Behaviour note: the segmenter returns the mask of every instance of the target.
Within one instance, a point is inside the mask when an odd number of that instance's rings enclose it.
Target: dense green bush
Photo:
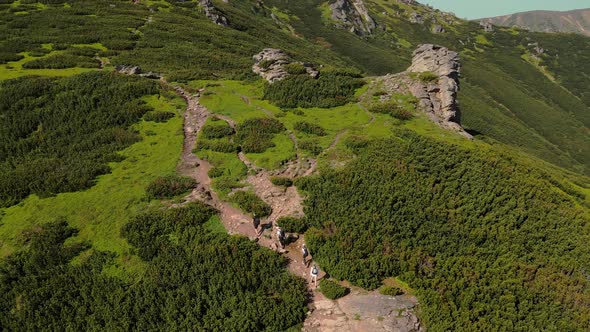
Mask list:
[[[229,141],[223,140],[210,140],[200,139],[197,143],[197,150],[209,150],[217,152],[228,153],[234,153],[238,151],[240,147],[236,144]]]
[[[191,178],[182,176],[174,175],[170,175],[168,176],[158,177],[150,183],[146,189],[149,198],[156,199],[171,198],[178,195],[183,194],[195,188],[197,184],[195,180]]]
[[[241,190],[236,192],[230,196],[232,202],[236,203],[240,208],[247,212],[255,214],[260,217],[264,217],[269,216],[272,212],[272,208],[255,194],[251,192]]]
[[[301,132],[313,135],[321,136],[325,136],[326,135],[326,131],[320,126],[319,125],[303,121],[299,121],[294,124],[294,129]]]
[[[434,73],[429,71],[424,71],[426,72],[421,72],[416,74],[415,77],[419,80],[424,83],[429,83],[434,82],[439,80],[439,76],[438,75]]]
[[[295,75],[306,74],[307,72],[306,68],[301,64],[297,63],[291,63],[289,64],[288,64],[283,67],[286,72],[291,75]]]
[[[222,177],[214,179],[213,184],[214,187],[217,192],[225,193],[226,194],[231,192],[232,190],[241,188],[245,187],[243,186],[245,185],[239,182],[235,179],[230,177]]]
[[[349,289],[340,285],[333,281],[327,279],[323,279],[319,281],[320,290],[323,295],[329,299],[334,300],[341,298],[349,293]]]
[[[8,62],[17,61],[18,61],[24,58],[24,56],[19,54],[8,53],[4,53],[0,52],[0,64],[4,64]]]
[[[303,140],[301,141],[300,141],[298,147],[309,152],[313,155],[316,156],[320,154],[323,150],[323,149],[316,140]]]
[[[58,78],[25,77],[0,83],[0,159],[0,206],[8,206],[16,203],[32,193],[44,196],[62,192],[75,191],[90,187],[97,176],[109,172],[108,162],[122,160],[116,152],[137,141],[140,137],[129,128],[140,120],[146,110],[138,100],[143,96],[158,93],[158,86],[153,82],[134,77],[127,77],[110,73],[93,72],[68,78]]]
[[[215,178],[223,176],[225,173],[225,169],[223,168],[217,167],[213,167],[215,168],[211,168],[208,172],[208,176],[211,178]]]
[[[63,221],[49,223],[31,232],[28,250],[16,253],[0,261],[0,325],[4,331],[55,330],[71,329],[77,331],[97,330],[170,331],[283,331],[302,322],[305,317],[306,288],[303,280],[289,274],[283,257],[242,237],[231,237],[223,233],[212,233],[202,226],[215,214],[214,210],[201,203],[192,203],[184,208],[164,210],[158,209],[141,214],[124,226],[122,232],[139,256],[145,260],[146,272],[139,278],[129,280],[111,276],[103,271],[112,269],[114,264],[113,254],[94,250],[82,253],[88,246],[69,240],[77,233]],[[71,260],[77,256],[82,258],[72,265]]]
[[[95,59],[82,56],[78,56],[69,54],[58,54],[56,55],[51,55],[47,57],[37,59],[29,61],[23,64],[22,67],[26,69],[58,69],[78,67],[89,68],[99,68],[99,61]]]
[[[234,132],[230,125],[224,121],[219,121],[222,123],[208,124],[203,127],[201,132],[203,136],[207,139],[217,139],[232,135]]]
[[[585,272],[590,270],[590,255],[587,249],[590,236],[585,230],[588,226],[588,209],[583,207],[582,199],[557,189],[544,171],[521,163],[490,148],[465,148],[421,137],[410,132],[403,132],[399,138],[375,141],[353,151],[358,157],[342,170],[325,172],[318,177],[298,179],[297,185],[309,195],[305,203],[305,215],[311,227],[306,233],[306,242],[316,261],[332,276],[368,288],[377,288],[386,277],[399,275],[416,291],[421,303],[422,320],[432,329],[451,330],[493,330],[511,326],[516,330],[583,330],[590,322],[590,308],[579,303],[590,303],[590,283]]]
[[[389,114],[389,115],[400,120],[408,120],[414,117],[413,113],[398,103],[393,101],[388,101],[390,102],[379,103],[372,105],[369,111],[375,113]]]
[[[276,104],[281,107],[291,108],[300,107],[319,107],[326,108],[338,106],[354,101],[354,94],[355,90],[363,85],[363,81],[355,76],[342,75],[336,72],[323,72],[319,78],[315,79],[306,74],[290,76],[280,81],[265,86],[264,98]]]
[[[392,286],[384,286],[379,289],[379,293],[383,295],[392,296],[398,296],[404,294],[404,293],[400,288]]]
[[[275,134],[279,133],[285,130],[284,125],[278,120],[270,118],[253,118],[245,121],[237,127],[236,142],[241,145],[242,151],[246,153],[262,153],[267,149],[275,146],[272,140]]]
[[[272,184],[279,186],[289,187],[293,185],[293,180],[287,177],[271,177],[271,180]]]
[[[158,123],[166,122],[175,116],[175,113],[167,111],[153,111],[146,113],[144,116],[144,120],[149,121],[160,122]]]
[[[303,234],[309,227],[305,219],[306,218],[286,217],[282,217],[277,220],[277,224],[287,232]]]

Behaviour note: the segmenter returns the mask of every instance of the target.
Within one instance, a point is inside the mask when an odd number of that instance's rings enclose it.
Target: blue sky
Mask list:
[[[418,0],[419,2],[431,5],[435,8],[449,12],[454,12],[458,17],[472,19],[487,17],[504,15],[518,12],[534,10],[560,10],[560,11],[585,8],[590,8],[590,0]]]

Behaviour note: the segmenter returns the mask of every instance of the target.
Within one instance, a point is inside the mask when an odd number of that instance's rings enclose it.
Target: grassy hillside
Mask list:
[[[65,71],[82,70],[98,65],[98,58],[104,63],[141,65],[144,69],[163,73],[171,82],[207,78],[251,78],[251,56],[266,47],[283,48],[299,60],[335,66],[356,66],[371,75],[403,71],[409,64],[412,50],[420,43],[437,43],[461,52],[464,66],[463,79],[470,86],[460,93],[460,100],[465,100],[463,111],[466,126],[473,131],[507,144],[512,144],[557,165],[587,174],[589,153],[587,149],[590,97],[586,88],[590,79],[590,67],[583,65],[589,61],[590,40],[581,36],[541,34],[502,28],[487,34],[475,23],[453,19],[423,6],[412,6],[397,2],[367,1],[367,6],[378,25],[375,34],[361,38],[345,30],[338,29],[326,13],[327,7],[319,0],[292,1],[270,0],[263,5],[247,0],[229,2],[215,1],[220,12],[228,18],[229,27],[215,25],[203,15],[196,2],[152,1],[136,5],[120,0],[113,7],[104,2],[78,1],[45,5],[6,3],[0,9],[7,13],[0,20],[4,37],[0,36],[4,66],[0,64],[0,74],[5,77],[36,73],[59,75]],[[408,17],[415,12],[426,18],[424,24],[410,23]],[[443,26],[447,32],[439,34],[430,33],[434,23]],[[473,100],[488,100],[485,113]],[[544,49],[544,54],[535,54],[535,45]],[[25,68],[36,60],[35,68]]]
[[[580,36],[536,33],[504,28],[486,34],[477,23],[462,21],[428,8],[395,1],[367,0],[367,5],[378,26],[373,34],[359,37],[331,20],[325,0],[212,1],[220,14],[228,18],[229,26],[216,25],[205,17],[197,1],[42,1],[0,1],[0,155],[0,295],[0,326],[10,330],[43,329],[174,329],[274,331],[296,326],[305,318],[303,281],[286,274],[284,259],[246,240],[226,235],[215,211],[200,204],[165,211],[145,190],[156,179],[173,179],[182,144],[181,112],[186,103],[158,82],[112,73],[115,64],[137,65],[193,92],[202,87],[200,102],[216,114],[232,118],[236,131],[221,119],[208,119],[194,152],[214,165],[209,174],[220,197],[228,198],[233,189],[244,187],[248,169],[236,155],[239,150],[258,166],[273,171],[298,158],[317,160],[319,175],[296,181],[296,185],[307,192],[306,217],[298,222],[318,263],[332,276],[371,289],[393,276],[415,289],[421,303],[422,319],[431,330],[583,330],[588,324],[590,300],[588,242],[590,195],[590,129],[590,39]],[[403,113],[383,112],[372,106],[380,94],[369,83],[372,75],[401,72],[409,66],[413,49],[420,43],[438,43],[460,52],[463,65],[459,97],[464,125],[476,138],[472,141],[440,128],[414,109],[414,98],[398,95]],[[267,47],[282,48],[298,61],[312,62],[324,74],[318,81],[300,74],[271,87],[251,73],[252,56]],[[425,23],[409,23],[412,12],[421,14]],[[249,194],[241,194],[242,203],[261,203]],[[447,32],[432,34],[434,24],[441,25]]]
[[[422,6],[414,7],[400,3],[380,1],[367,1],[368,6],[380,27],[374,35],[362,39],[347,31],[334,29],[334,24],[321,15],[321,1],[312,0],[293,2],[275,0],[270,2],[290,14],[304,18],[293,22],[293,26],[311,40],[319,40],[330,49],[342,55],[367,72],[373,74],[395,73],[408,68],[412,50],[420,43],[438,43],[460,52],[463,64],[462,81],[467,87],[459,93],[465,126],[471,130],[504,143],[517,146],[532,154],[563,167],[587,174],[590,154],[586,147],[590,146],[589,135],[590,103],[586,87],[590,82],[590,66],[582,65],[588,62],[590,39],[575,35],[548,35],[500,28],[494,33],[485,33],[476,23],[457,20],[457,24],[449,25],[442,20],[442,14]],[[531,53],[535,43],[548,50],[535,62],[526,60]],[[424,24],[410,23],[407,17],[414,12],[420,13],[424,16],[433,15]],[[448,32],[433,35],[430,30],[434,23],[443,25]],[[486,101],[483,106],[474,101]]]
[[[590,287],[586,273],[590,260],[584,249],[588,240],[589,210],[583,193],[537,168],[481,144],[463,147],[421,137],[411,132],[399,131],[395,138],[351,145],[353,151],[360,157],[341,170],[324,172],[320,177],[302,179],[297,184],[310,195],[306,203],[307,222],[312,228],[306,232],[306,240],[316,259],[333,277],[348,280],[365,288],[376,288],[385,277],[398,275],[417,290],[422,304],[422,316],[428,328],[435,331],[456,330],[494,331],[499,330],[583,330],[589,323],[586,303],[590,302]]]

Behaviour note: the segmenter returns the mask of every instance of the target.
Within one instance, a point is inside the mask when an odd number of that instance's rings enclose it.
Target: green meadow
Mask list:
[[[156,177],[174,173],[180,156],[183,138],[181,111],[184,106],[182,100],[178,98],[167,100],[152,95],[145,100],[157,110],[175,111],[176,116],[164,123],[142,121],[133,127],[142,135],[142,140],[119,152],[125,159],[120,162],[110,163],[111,173],[97,177],[95,186],[83,191],[58,194],[54,197],[42,198],[32,195],[17,205],[2,210],[3,217],[0,221],[0,257],[8,256],[26,243],[26,231],[48,222],[64,218],[73,226],[80,230],[79,234],[70,241],[87,241],[97,250],[116,252],[119,258],[118,263],[122,268],[132,270],[139,261],[130,251],[130,246],[120,235],[121,227],[127,223],[131,217],[157,202],[150,203],[146,198],[145,188]]]

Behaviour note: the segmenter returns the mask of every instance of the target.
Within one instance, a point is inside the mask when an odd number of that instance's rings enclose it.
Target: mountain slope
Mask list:
[[[485,32],[477,23],[463,21],[413,1],[366,1],[366,5],[377,25],[373,34],[359,37],[340,27],[341,23],[331,19],[321,1],[309,0],[294,2],[279,0],[270,0],[265,2],[299,19],[290,22],[296,31],[313,41],[321,40],[328,49],[341,55],[363,70],[375,75],[380,75],[402,71],[408,68],[412,50],[421,43],[439,44],[460,52],[463,61],[462,82],[470,86],[459,92],[459,101],[465,101],[462,106],[463,122],[466,127],[488,139],[493,139],[516,146],[532,154],[558,165],[583,173],[587,172],[590,164],[590,151],[586,147],[590,146],[589,126],[590,122],[590,97],[586,88],[590,82],[590,66],[584,64],[590,61],[590,39],[576,35],[560,36],[498,28],[495,32]],[[484,106],[486,111],[470,102],[474,100],[488,100]],[[432,33],[432,28],[437,25],[445,28],[445,33]]]
[[[582,9],[569,11],[533,11],[523,12],[507,15],[481,19],[482,21],[486,21],[498,26],[504,26],[509,27],[516,26],[528,29],[537,32],[568,32],[579,33],[590,37],[590,8],[586,9]]]
[[[0,3],[0,93],[6,97],[0,105],[0,132],[15,142],[6,145],[0,174],[11,174],[0,187],[8,197],[0,210],[0,279],[0,325],[11,331],[73,326],[77,329],[272,331],[300,327],[306,313],[304,280],[288,275],[285,259],[238,235],[254,233],[246,213],[263,210],[267,226],[279,225],[300,233],[296,244],[287,246],[289,254],[299,254],[299,244],[306,240],[315,262],[334,279],[372,290],[391,278],[404,292],[418,296],[422,321],[431,331],[584,330],[590,323],[590,179],[584,175],[590,173],[590,37],[532,32],[498,27],[494,32],[410,0],[241,0],[183,1],[53,0],[40,3],[7,0]],[[419,102],[413,94],[392,93],[379,83],[395,85],[401,77],[420,81],[432,94],[441,89],[435,70],[375,77],[408,69],[416,46],[426,43],[439,44],[459,53],[462,65],[459,96],[463,124],[474,137],[473,141],[437,125],[415,107]],[[51,137],[77,137],[60,143],[89,151],[87,158],[103,166],[100,177],[86,176],[84,186],[73,187],[55,175],[73,173],[59,165],[66,155],[47,141]],[[145,189],[174,173],[180,150],[201,159],[186,159],[181,169],[199,173],[200,186],[188,196],[151,199]],[[252,72],[253,56],[266,48],[284,49],[291,62],[278,69],[291,76],[271,85]],[[247,232],[228,236],[218,213],[202,204],[166,209],[198,200],[211,204],[212,193],[245,209],[234,220]],[[106,125],[97,124],[97,135],[62,135],[85,128],[71,123],[67,115],[88,109],[79,124],[97,122],[95,109],[104,109],[107,120],[123,128],[105,136]],[[305,191],[304,214],[289,215],[288,220],[272,219],[287,210],[273,202],[296,189]],[[184,108],[195,108],[198,101],[203,130],[180,118]],[[124,77],[114,66],[126,65],[130,72],[148,72],[147,77]],[[113,104],[113,96],[136,90],[137,99]],[[34,159],[43,157],[44,146],[53,167],[35,167]],[[141,140],[122,151],[126,130]],[[60,89],[43,90],[33,82],[57,83]],[[260,242],[272,243],[275,230],[265,230]],[[259,60],[257,68],[275,68],[276,62]],[[23,160],[31,163],[26,172],[6,172],[21,167]],[[122,121],[125,109],[138,122]],[[356,313],[348,317],[350,322],[366,318]],[[27,75],[74,77],[70,78],[33,78]],[[308,67],[320,71],[316,78],[309,75]],[[26,177],[41,179],[47,190]]]

